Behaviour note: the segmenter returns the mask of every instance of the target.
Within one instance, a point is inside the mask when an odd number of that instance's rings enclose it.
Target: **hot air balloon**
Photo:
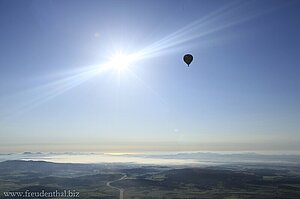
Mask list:
[[[183,58],[184,62],[188,65],[189,68],[189,66],[193,60],[193,56],[190,54],[185,54]]]

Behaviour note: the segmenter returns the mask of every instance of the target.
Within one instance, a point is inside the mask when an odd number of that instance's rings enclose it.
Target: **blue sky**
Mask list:
[[[299,150],[300,110],[300,60],[300,30],[299,21],[300,5],[297,1],[125,1],[6,1],[0,0],[0,131],[0,151],[104,151],[119,152],[136,151],[241,150]],[[101,71],[104,65],[111,62],[112,57],[119,52],[130,55],[137,54],[138,58],[130,63],[126,69],[120,71],[114,67]],[[188,69],[181,59],[186,52],[194,55],[194,60]]]

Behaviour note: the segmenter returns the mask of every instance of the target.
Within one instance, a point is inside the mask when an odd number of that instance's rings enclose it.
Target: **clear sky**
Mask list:
[[[84,0],[30,1],[0,0],[0,152],[33,151],[98,151],[121,152],[164,151],[223,150],[272,150],[277,151],[300,150],[300,21],[300,1],[265,1],[179,0],[99,1]],[[182,59],[185,53],[193,54],[194,60],[188,69]]]

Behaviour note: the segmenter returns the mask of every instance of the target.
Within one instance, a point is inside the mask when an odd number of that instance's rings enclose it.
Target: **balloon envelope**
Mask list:
[[[184,55],[183,59],[185,63],[189,66],[190,64],[193,60],[193,56],[191,54],[187,54],[185,55]]]

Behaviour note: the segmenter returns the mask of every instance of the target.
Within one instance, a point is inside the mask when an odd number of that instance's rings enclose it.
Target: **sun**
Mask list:
[[[119,72],[126,70],[128,70],[130,66],[136,59],[137,58],[133,55],[127,54],[122,52],[118,52],[111,56],[110,59],[109,66],[113,69]]]
[[[97,66],[97,73],[98,73],[109,70],[112,71],[116,72],[119,74],[128,71],[132,72],[131,68],[134,66],[135,62],[143,58],[139,52],[128,54],[130,53],[125,53],[124,51],[120,50],[119,51],[112,53],[110,57],[109,55],[107,58],[107,61]]]

